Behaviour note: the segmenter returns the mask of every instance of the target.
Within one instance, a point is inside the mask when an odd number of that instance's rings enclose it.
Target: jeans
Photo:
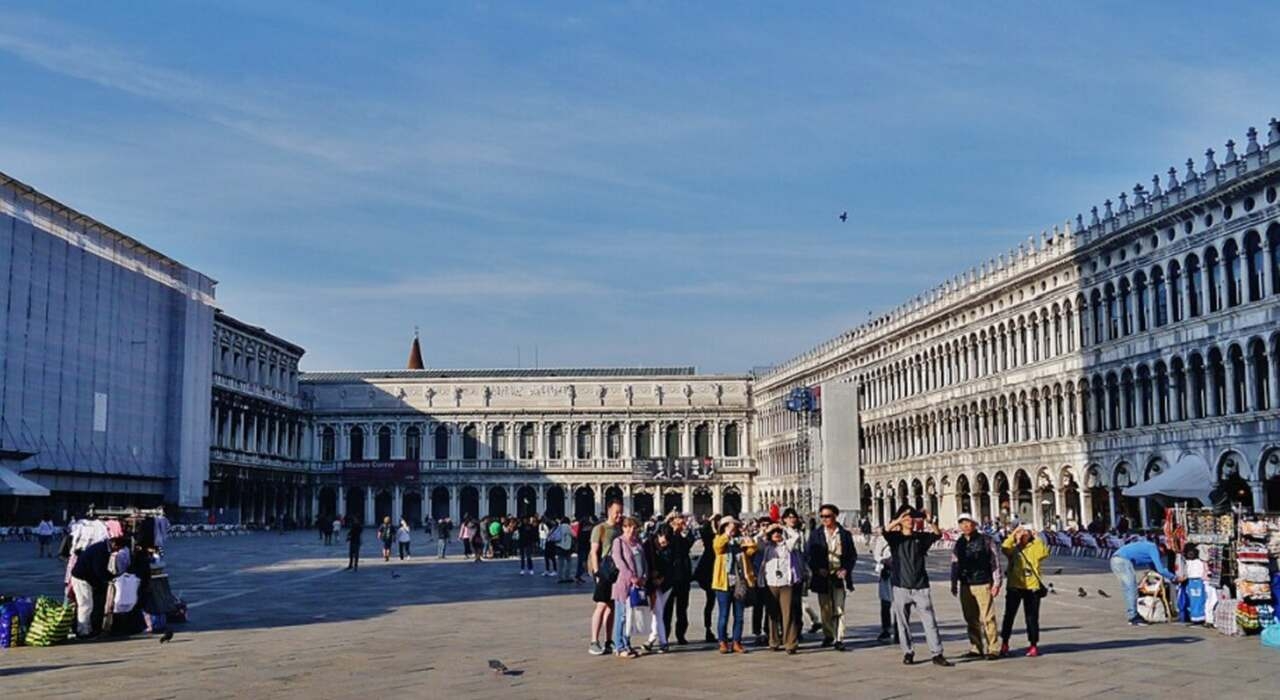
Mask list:
[[[442,559],[446,559],[447,547],[447,538],[439,538],[437,545],[437,550],[438,558]]]
[[[732,592],[715,590],[715,595],[718,609],[717,628],[717,638],[721,643],[731,641],[737,643],[741,642],[743,630],[743,622],[745,603],[733,596]],[[730,605],[732,605],[733,617],[732,638],[731,640],[726,636]]]
[[[578,579],[582,579],[586,573],[586,565],[589,555],[589,548],[578,547],[578,560],[575,578]]]
[[[520,547],[521,567],[522,571],[526,569],[531,572],[534,570],[534,547]]]
[[[398,553],[399,559],[403,560],[410,556],[410,542],[398,542]]]
[[[1039,638],[1039,616],[1040,600],[1036,590],[1030,590],[1008,587],[1001,634],[1002,639],[1006,644],[1012,635],[1013,627],[1020,603],[1024,607],[1028,641],[1031,646],[1037,646]]]
[[[1129,621],[1138,617],[1137,608],[1137,587],[1136,574],[1132,562],[1122,557],[1112,557],[1110,561],[1112,572],[1119,580],[1126,607],[1126,616]]]
[[[629,615],[629,601],[625,599],[614,599],[614,628],[613,633],[615,654],[630,650]]]
[[[558,581],[563,582],[570,582],[572,578],[571,566],[572,562],[572,551],[560,548],[556,548],[557,565],[555,568],[558,574]]]
[[[353,569],[358,569],[360,554],[360,545],[353,543],[349,547],[349,561],[348,568]]]

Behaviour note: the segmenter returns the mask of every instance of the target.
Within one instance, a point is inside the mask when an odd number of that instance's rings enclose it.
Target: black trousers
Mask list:
[[[360,554],[360,549],[358,545],[352,544],[349,548],[349,561],[348,568],[358,569],[358,566]]]
[[[710,589],[704,589],[704,593],[706,597],[703,613],[704,625],[707,631],[713,631],[712,622],[713,614],[716,603],[715,592]]]
[[[398,542],[398,549],[399,559],[403,560],[410,555],[410,542]]]
[[[749,595],[749,602],[752,612],[752,635],[759,636],[768,631],[769,627],[768,619],[769,615],[769,608],[767,604],[769,596],[768,588],[751,588]]]
[[[521,566],[522,570],[525,569],[532,571],[534,566],[534,547],[530,546],[523,546],[520,548]]]
[[[690,588],[690,583],[674,584],[669,595],[663,614],[664,618],[664,625],[669,637],[674,629],[674,635],[677,640],[684,640],[688,627],[688,608]],[[674,628],[672,626],[673,612],[676,624]]]
[[[1010,640],[1020,604],[1024,608],[1028,643],[1033,646],[1037,645],[1039,640],[1039,613],[1041,600],[1035,590],[1028,590],[1010,587],[1006,589],[1006,598],[1001,635],[1002,641],[1006,643]]]
[[[550,542],[543,546],[544,564],[544,571],[557,571],[556,550],[558,547]]]

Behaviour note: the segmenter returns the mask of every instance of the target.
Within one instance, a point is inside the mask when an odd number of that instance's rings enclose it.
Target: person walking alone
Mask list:
[[[393,525],[389,516],[385,516],[379,526],[376,534],[378,539],[382,546],[382,554],[385,561],[389,561],[391,554],[391,549],[396,536],[396,529]]]
[[[37,526],[35,532],[38,542],[38,558],[53,557],[52,539],[55,529],[50,516],[46,512]]]
[[[818,595],[824,636],[822,647],[832,647],[843,652],[845,631],[844,612],[847,591],[853,590],[852,572],[857,559],[857,551],[851,533],[838,522],[839,509],[833,504],[823,504],[819,510],[821,525],[810,534],[807,550],[809,563],[812,574],[810,589]]]
[[[452,528],[452,521],[448,518],[442,518],[436,522],[437,550],[438,558],[443,559],[447,558],[447,548]]]
[[[951,595],[959,597],[971,647],[964,657],[971,658],[996,658],[997,633],[994,603],[1002,584],[1001,556],[993,539],[978,531],[976,522],[969,513],[959,515],[960,537],[956,540],[951,559]]]
[[[576,544],[576,540],[570,520],[566,517],[561,517],[559,523],[549,536],[547,547],[554,549],[557,560],[556,570],[558,574],[557,584],[568,584],[573,582],[573,573],[571,568],[573,552]]]
[[[904,665],[914,664],[914,650],[910,622],[911,608],[919,610],[933,664],[944,667],[951,667],[955,664],[945,658],[930,591],[927,569],[927,555],[932,544],[941,538],[937,524],[930,522],[927,511],[920,514],[905,504],[899,509],[898,517],[885,528],[884,536],[891,549],[891,580],[893,587],[893,611],[899,632]]]
[[[360,552],[363,530],[363,525],[358,517],[353,517],[349,526],[347,536],[347,540],[349,544],[349,562],[346,570],[358,571]]]
[[[521,574],[534,575],[534,555],[539,543],[539,529],[536,516],[530,515],[520,522],[517,528],[518,546],[521,564]]]
[[[1051,554],[1048,548],[1028,527],[1020,526],[1007,536],[1002,545],[1002,549],[1009,560],[1008,590],[1002,625],[1000,656],[1006,656],[1009,652],[1009,641],[1011,637],[1019,606],[1023,607],[1029,646],[1025,656],[1036,657],[1040,655],[1038,648],[1039,634],[1039,615],[1040,601],[1048,592],[1042,580],[1040,569],[1041,563]]]
[[[401,518],[399,527],[397,531],[398,556],[401,561],[406,560],[411,558],[410,548],[412,536],[412,529],[405,518]]]

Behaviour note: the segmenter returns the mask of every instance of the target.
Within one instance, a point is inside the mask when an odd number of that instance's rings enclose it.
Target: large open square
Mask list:
[[[1169,624],[1134,629],[1125,624],[1115,581],[1101,560],[1058,557],[1045,563],[1057,593],[1047,598],[1042,613],[1042,657],[968,662],[958,660],[967,647],[960,608],[947,591],[944,555],[932,555],[933,592],[948,654],[959,662],[954,669],[940,669],[922,662],[905,669],[898,648],[873,643],[879,625],[875,587],[863,556],[850,604],[849,651],[821,650],[810,636],[795,657],[753,648],[747,656],[722,656],[702,642],[629,661],[586,654],[590,591],[556,584],[554,578],[518,576],[516,559],[470,563],[454,552],[447,562],[424,556],[384,564],[371,542],[358,573],[345,572],[345,547],[320,545],[314,533],[183,539],[172,542],[169,557],[174,589],[191,604],[191,619],[166,646],[151,637],[0,651],[0,682],[8,698],[82,697],[86,692],[129,698],[262,697],[600,698],[849,697],[1132,697],[1170,694],[1252,698],[1273,697],[1280,680],[1274,652],[1260,647],[1257,638],[1227,638],[1213,630]],[[31,557],[34,544],[0,544],[0,581],[7,587],[57,593],[61,572],[51,560]],[[691,641],[702,636],[696,622],[704,597],[696,585],[691,597]],[[495,675],[487,665],[494,658],[510,668],[509,675]],[[435,550],[419,536],[417,550]]]

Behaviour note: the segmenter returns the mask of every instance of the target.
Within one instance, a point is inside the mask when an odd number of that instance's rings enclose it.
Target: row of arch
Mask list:
[[[1254,228],[1217,245],[1208,245],[1186,255],[1136,271],[1065,300],[1056,301],[1044,307],[945,342],[870,372],[861,379],[865,387],[862,408],[873,408],[914,395],[988,375],[1173,323],[1280,294],[1280,224],[1272,223],[1264,235]]]
[[[1150,362],[1141,362],[1086,377],[962,403],[908,417],[868,425],[863,428],[863,462],[875,464],[949,451],[1037,440],[1046,440],[1188,420],[1268,410],[1280,407],[1280,333],[1274,333],[1267,339],[1256,336],[1177,354]]]
[[[536,459],[539,452],[537,423],[498,424],[488,429],[487,443],[481,442],[481,427],[474,423],[462,424],[459,429],[442,422],[431,431],[431,453],[434,459]],[[634,425],[632,455],[638,458],[691,456],[700,458],[713,456],[713,440],[719,439],[720,456],[735,458],[741,455],[741,437],[737,422],[728,422],[716,437],[713,422],[703,421],[692,424],[692,456],[685,453],[681,424],[673,422],[656,427],[647,422]],[[547,429],[544,456],[548,459],[589,459],[599,455],[596,443],[598,427],[587,422],[571,429],[560,423],[552,423]],[[366,427],[354,425],[347,428],[344,459],[351,461],[393,460],[396,432],[389,424],[377,427],[373,445],[366,446]],[[616,459],[624,456],[623,425],[615,422],[603,425],[603,458]],[[423,459],[423,432],[417,425],[407,427],[401,437],[404,459],[415,461]],[[334,462],[340,458],[338,431],[332,426],[323,426],[320,432],[321,461]],[[574,437],[571,443],[565,440],[571,431]],[[654,443],[660,429],[662,442]],[[514,444],[509,446],[509,435],[514,435]]]

